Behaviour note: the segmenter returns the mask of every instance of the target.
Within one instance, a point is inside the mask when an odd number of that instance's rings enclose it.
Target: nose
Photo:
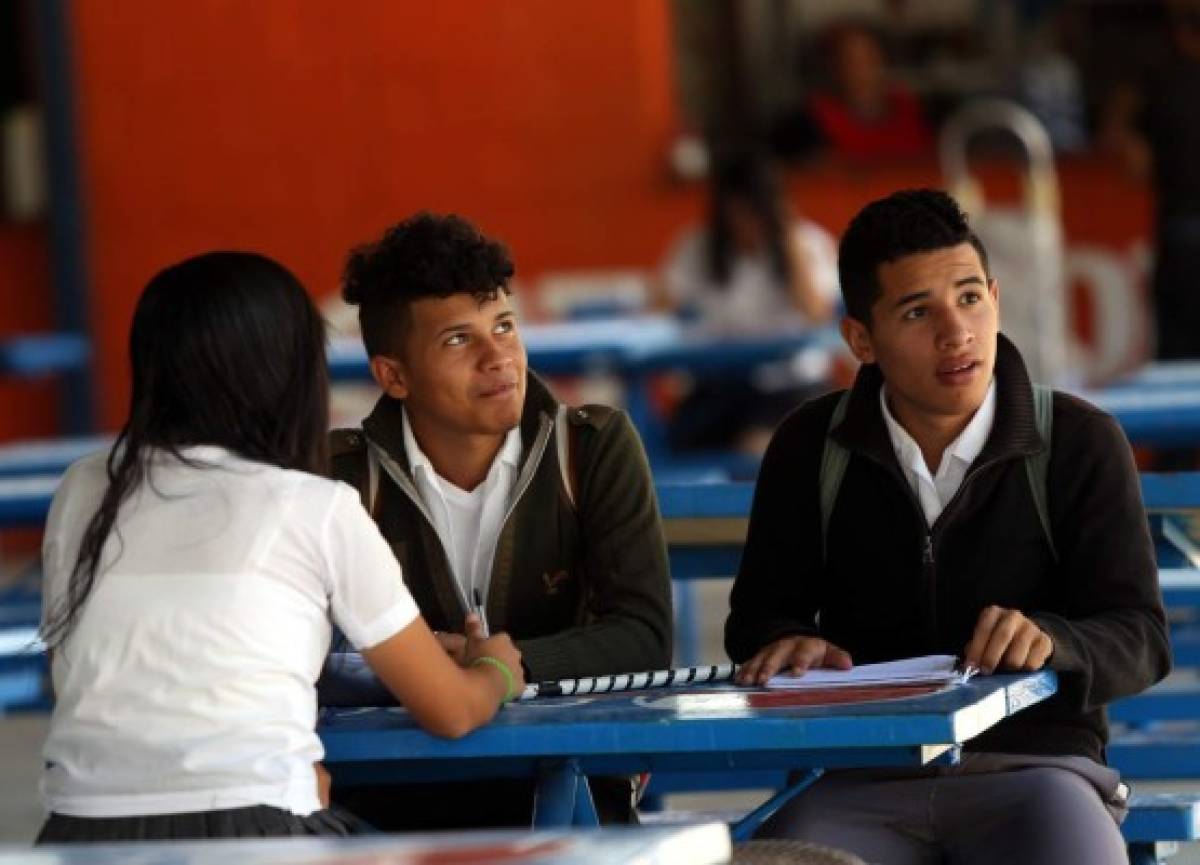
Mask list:
[[[938,310],[936,321],[937,325],[936,336],[938,348],[945,350],[953,350],[960,349],[970,344],[974,338],[974,334],[966,315],[957,305],[948,304]]]
[[[500,370],[515,363],[519,349],[512,339],[503,340],[493,335],[485,343],[480,360],[481,366],[487,370]]]

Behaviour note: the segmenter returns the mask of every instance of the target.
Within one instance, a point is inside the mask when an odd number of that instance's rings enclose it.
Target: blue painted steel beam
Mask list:
[[[40,0],[30,5],[34,13],[42,99],[44,110],[50,194],[50,244],[55,304],[56,326],[60,332],[85,340],[89,334],[88,319],[89,295],[85,263],[82,190],[78,161],[68,0]],[[91,431],[94,425],[92,379],[89,366],[85,364],[64,376],[62,415],[67,432],[78,434]]]

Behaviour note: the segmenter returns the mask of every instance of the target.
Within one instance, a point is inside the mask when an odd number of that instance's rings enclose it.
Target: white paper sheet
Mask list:
[[[968,676],[959,671],[957,657],[950,655],[930,655],[874,664],[858,665],[849,670],[811,669],[802,676],[776,675],[768,681],[767,688],[796,690],[820,688],[879,685],[956,683],[966,681]]]

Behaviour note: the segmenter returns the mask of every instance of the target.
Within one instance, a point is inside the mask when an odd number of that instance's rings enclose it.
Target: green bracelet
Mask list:
[[[503,704],[509,702],[517,696],[516,689],[515,679],[512,671],[507,664],[498,658],[492,656],[484,655],[478,657],[471,661],[470,666],[474,667],[483,664],[489,665],[499,670],[503,675],[506,682],[506,692],[501,702]]]

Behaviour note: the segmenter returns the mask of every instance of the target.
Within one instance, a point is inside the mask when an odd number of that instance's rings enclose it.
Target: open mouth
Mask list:
[[[971,380],[982,365],[980,361],[975,359],[962,359],[940,364],[937,370],[937,375],[939,379],[949,384],[962,384]]]

